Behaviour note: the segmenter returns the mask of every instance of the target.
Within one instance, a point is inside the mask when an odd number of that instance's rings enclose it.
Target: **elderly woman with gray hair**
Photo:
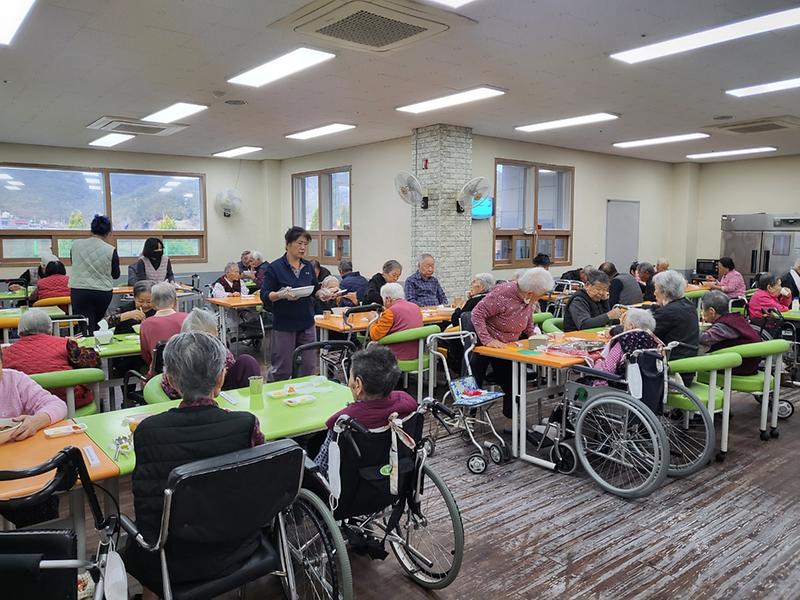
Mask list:
[[[30,375],[48,372],[69,370],[76,368],[99,368],[102,360],[92,348],[81,348],[74,339],[52,335],[52,323],[50,317],[44,311],[37,309],[30,309],[22,315],[18,326],[19,340],[5,349],[3,353],[3,363],[6,368],[14,369]],[[94,402],[91,392],[85,385],[75,387],[75,408],[79,408]],[[64,400],[66,399],[66,389],[53,390],[55,395]]]
[[[656,348],[662,345],[660,341],[653,333],[656,326],[656,322],[651,312],[643,309],[633,308],[625,312],[622,317],[623,332],[615,336],[608,342],[603,350],[600,358],[594,362],[593,368],[599,370],[618,375],[624,375],[625,359],[635,351]]]
[[[166,341],[179,332],[187,313],[177,311],[177,298],[175,289],[168,281],[154,284],[151,290],[151,306],[157,312],[152,316],[147,318],[142,322],[140,330],[140,340],[142,357],[148,368],[152,369],[153,352],[157,343],[162,341]],[[152,376],[152,370],[147,374]]]
[[[249,377],[262,375],[259,363],[253,356],[246,354],[236,357],[226,348],[225,368],[226,372],[222,390],[239,389],[249,386]],[[199,308],[194,308],[185,319],[181,327],[181,333],[194,332],[202,332],[218,338],[218,324],[216,315],[207,310]],[[172,399],[180,398],[178,392],[168,384],[166,378],[162,378],[162,389]]]
[[[214,400],[221,390],[225,375],[226,347],[216,338],[201,331],[176,334],[167,344],[164,353],[165,370],[164,376],[183,398],[178,407],[144,419],[133,434],[136,451],[136,465],[132,475],[132,487],[137,528],[147,540],[156,540],[162,516],[163,492],[171,470],[185,464],[242,450],[264,443],[257,418],[246,411],[227,411],[219,408]],[[172,545],[170,549],[170,579],[173,584],[199,579],[219,578],[236,570],[260,548],[261,531],[255,530],[225,547],[197,542],[190,546]],[[159,554],[145,551],[131,539],[125,551],[125,568],[144,586],[143,599],[158,598],[151,590],[162,590]]]
[[[655,274],[653,278],[656,302],[658,306],[655,310],[654,315],[656,322],[654,333],[665,345],[677,340],[680,344],[671,351],[670,358],[675,359],[691,357],[697,354],[699,342],[699,320],[696,306],[689,299],[685,298],[685,291],[687,283],[683,275],[673,270],[667,270]],[[681,374],[687,386],[693,378],[693,374]]]
[[[462,307],[456,309],[451,318],[451,324],[457,327],[460,323],[460,317],[463,312],[470,312],[477,306],[479,302],[485,298],[495,285],[495,277],[490,273],[477,273],[471,281],[470,287],[467,293],[468,298]]]

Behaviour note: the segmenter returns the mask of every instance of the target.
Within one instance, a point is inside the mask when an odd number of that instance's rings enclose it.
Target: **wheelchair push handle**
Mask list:
[[[421,407],[425,410],[429,410],[433,412],[434,416],[438,416],[440,413],[449,418],[455,418],[455,413],[445,405],[437,401],[434,398],[428,397],[422,400]]]
[[[362,434],[368,434],[369,430],[349,415],[342,415],[336,420],[335,428],[343,432],[350,431],[355,431]]]
[[[375,303],[365,305],[352,307],[345,311],[344,316],[346,317],[352,314],[368,312],[382,312],[384,309],[383,305]]]

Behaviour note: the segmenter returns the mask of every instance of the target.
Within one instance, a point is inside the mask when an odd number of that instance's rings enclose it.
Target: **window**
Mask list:
[[[293,223],[308,230],[312,237],[307,253],[308,259],[316,259],[325,264],[336,264],[340,259],[351,257],[350,220],[350,167],[341,167],[322,171],[292,175],[293,211]]]
[[[516,161],[496,159],[494,245],[493,268],[519,268],[532,266],[532,258],[538,253],[547,253],[554,264],[566,265],[571,263],[571,252],[574,168]]]
[[[22,165],[0,164],[0,229],[3,239],[0,245],[0,264],[30,265],[36,263],[42,253],[53,252],[68,265],[72,245],[75,240],[86,236],[94,214],[106,214],[111,218],[114,230],[114,240],[123,263],[133,263],[140,254],[145,238],[152,236],[163,238],[167,255],[177,262],[205,262],[206,256],[205,177],[201,174],[178,174],[67,167],[43,167]]]

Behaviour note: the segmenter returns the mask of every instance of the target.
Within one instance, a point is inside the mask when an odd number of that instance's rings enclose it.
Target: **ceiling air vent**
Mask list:
[[[793,129],[800,128],[800,118],[792,116],[784,115],[784,116],[764,118],[760,119],[734,123],[727,123],[723,125],[715,125],[702,128],[702,130],[708,133],[723,133],[731,135],[741,135],[789,130]]]
[[[273,26],[309,35],[326,42],[326,46],[330,46],[374,52],[385,52],[394,50],[445,32],[457,26],[475,22],[458,14],[406,0],[317,0],[271,25]]]
[[[189,125],[174,123],[166,124],[142,121],[135,119],[122,117],[105,116],[86,126],[86,128],[126,134],[162,136],[168,136],[183,130]]]

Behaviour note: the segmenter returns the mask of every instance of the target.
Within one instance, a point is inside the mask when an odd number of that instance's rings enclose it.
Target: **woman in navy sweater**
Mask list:
[[[312,236],[304,229],[296,226],[291,228],[285,233],[286,254],[269,264],[266,270],[261,295],[264,304],[271,307],[273,315],[273,326],[271,334],[271,364],[268,374],[268,381],[278,381],[290,378],[292,371],[291,357],[293,352],[298,346],[315,341],[314,311],[313,300],[314,295],[324,302],[332,297],[328,289],[321,288],[310,262],[304,259]],[[313,374],[315,365],[314,352],[305,352],[302,358],[301,376]],[[312,294],[299,299],[291,288],[297,288],[307,286],[314,286]]]

